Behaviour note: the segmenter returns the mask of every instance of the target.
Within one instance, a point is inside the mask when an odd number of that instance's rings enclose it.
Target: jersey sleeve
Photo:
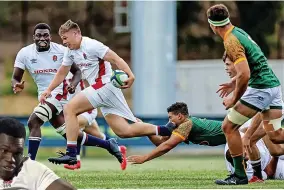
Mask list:
[[[191,121],[187,121],[183,123],[178,126],[172,133],[174,135],[178,136],[183,140],[185,141],[189,135],[192,127],[192,123]]]
[[[90,53],[91,54],[95,54],[95,56],[99,57],[97,58],[103,59],[107,52],[108,52],[109,48],[109,47],[98,41],[94,39],[93,38],[90,42],[89,47],[88,45]]]
[[[230,34],[224,42],[224,45],[227,55],[231,61],[235,64],[236,64],[242,61],[246,60],[245,51],[244,47],[243,46],[237,38],[232,34]]]
[[[24,49],[21,49],[17,54],[14,64],[14,67],[17,67],[21,69],[25,70],[25,56]]]
[[[69,53],[69,49],[67,48],[66,47],[64,53],[63,58],[62,65],[67,66],[71,66],[73,63],[73,61],[70,57]]]
[[[44,165],[38,162],[34,161],[33,161],[34,163],[32,167],[35,168],[35,169],[32,175],[33,178],[36,179],[35,186],[35,188],[39,190],[43,190],[45,189],[56,180],[60,178],[54,173],[54,172]]]

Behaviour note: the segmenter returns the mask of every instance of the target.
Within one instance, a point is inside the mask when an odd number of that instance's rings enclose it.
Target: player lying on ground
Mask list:
[[[282,99],[281,86],[279,81],[272,70],[269,66],[266,58],[260,48],[251,38],[246,32],[239,28],[232,25],[229,18],[230,16],[227,7],[222,4],[212,6],[208,9],[207,14],[208,21],[213,32],[218,35],[223,39],[225,49],[229,58],[234,62],[237,73],[235,79],[228,84],[234,92],[231,97],[227,97],[222,101],[225,108],[230,110],[225,119],[222,128],[226,137],[231,155],[232,155],[235,169],[235,173],[224,180],[216,180],[215,184],[224,185],[231,185],[248,184],[248,180],[243,165],[243,147],[242,142],[238,128],[258,113],[261,113],[264,127],[266,131],[273,131],[281,128],[282,106]]]
[[[65,49],[65,47],[59,44],[51,42],[50,27],[44,23],[38,23],[34,29],[34,43],[21,49],[18,53],[15,61],[14,70],[12,78],[12,86],[15,93],[21,92],[24,88],[24,81],[21,80],[26,69],[28,70],[37,86],[39,97],[48,86],[53,79],[58,70],[61,65]],[[74,64],[71,65],[70,70],[74,75],[69,85],[67,87],[64,80],[58,85],[46,100],[45,104],[39,104],[34,110],[29,119],[28,124],[30,130],[29,145],[28,153],[33,161],[36,157],[41,139],[41,131],[40,127],[46,122],[49,121],[59,134],[66,138],[65,122],[63,114],[63,106],[67,101],[67,91],[73,93],[75,88],[81,79],[81,70]],[[82,144],[86,146],[98,146],[106,149],[122,163],[123,157],[119,149],[119,147],[115,139],[110,139],[106,141],[80,131],[77,143],[80,145]]]
[[[66,76],[69,72],[72,64],[75,63],[81,70],[86,79],[91,86],[85,89],[74,97],[64,108],[64,115],[66,119],[67,145],[66,152],[67,153],[57,158],[50,158],[49,161],[59,164],[72,164],[77,163],[76,154],[77,141],[79,128],[77,117],[79,114],[96,108],[100,108],[108,124],[114,132],[117,135],[122,138],[126,138],[158,134],[157,133],[159,126],[157,126],[137,121],[127,104],[127,103],[121,90],[113,86],[110,82],[112,71],[110,63],[115,64],[118,68],[126,73],[129,77],[122,88],[130,88],[134,81],[134,75],[125,61],[121,58],[113,51],[108,47],[96,40],[83,36],[82,35],[79,25],[69,20],[59,28],[59,35],[68,48],[64,54],[62,65],[50,85],[40,97],[40,102],[44,103],[56,87],[61,84]],[[128,121],[135,122],[130,125]],[[163,130],[161,127],[159,131]]]
[[[205,145],[210,146],[216,146],[221,145],[226,143],[226,139],[224,134],[222,130],[222,121],[202,119],[194,117],[189,116],[189,115],[186,103],[179,102],[172,105],[167,109],[170,122],[175,124],[169,127],[169,133],[165,133],[161,134],[165,137],[155,136],[149,136],[150,140],[158,147],[148,154],[144,155],[138,155],[130,156],[126,159],[130,162],[136,164],[141,164],[147,161],[149,161],[166,153],[175,147],[180,143],[184,142],[188,143],[191,142],[195,144]],[[273,153],[278,155],[282,154],[281,150],[269,140],[265,140],[271,143],[267,145]],[[254,168],[253,176],[256,176],[258,171],[255,167],[259,167],[252,164],[253,170]],[[246,128],[250,126],[250,120],[244,124],[243,127]],[[252,136],[253,139],[257,137]],[[250,182],[255,182],[254,180]]]
[[[14,119],[10,118],[2,118],[0,121],[0,185],[0,189],[17,189],[40,190],[74,190],[75,188],[64,180],[60,178],[52,171],[41,163],[34,161],[23,155],[26,132],[24,125],[18,121]]]
[[[277,150],[277,145],[273,144],[267,135],[266,135],[256,143],[257,149],[258,147],[261,163],[261,172],[264,180],[265,179],[279,179],[283,180],[283,176],[284,168],[281,164],[283,164],[283,156],[277,157],[275,157],[271,156],[270,152],[267,147],[274,146],[276,152]],[[246,167],[246,173],[249,180],[255,182],[259,179],[252,180],[255,176],[255,171],[253,168],[252,162],[247,155],[247,151],[244,153],[246,153],[244,158]],[[233,162],[232,158],[228,149],[228,145],[226,143],[225,150],[225,158],[227,169],[230,173],[231,174],[235,173],[234,172]],[[245,132],[249,128],[243,128]],[[241,133],[242,138],[245,134],[241,132]]]

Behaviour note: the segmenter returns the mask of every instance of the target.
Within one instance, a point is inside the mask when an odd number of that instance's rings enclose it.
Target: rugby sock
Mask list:
[[[236,176],[241,178],[245,178],[246,176],[245,168],[244,163],[243,155],[241,155],[233,157],[233,160],[235,171]]]
[[[31,160],[35,160],[39,147],[41,140],[41,138],[39,137],[29,137],[29,142],[28,153]]]
[[[103,136],[103,140],[107,140],[111,138],[108,136],[108,135],[101,132],[102,136]]]
[[[109,141],[100,139],[91,135],[87,134],[86,137],[86,139],[84,143],[82,143],[86,146],[95,146],[103,148],[109,150],[110,148],[110,143]]]
[[[254,174],[252,174],[260,179],[263,179],[262,175],[261,166],[261,159],[259,159],[255,161],[250,161],[254,172]]]
[[[161,126],[156,126],[156,135],[165,136],[171,136],[171,131],[164,125],[159,125]]]
[[[67,141],[67,150],[66,148],[67,155],[71,156],[72,157],[76,157],[77,153],[77,142],[75,141]]]

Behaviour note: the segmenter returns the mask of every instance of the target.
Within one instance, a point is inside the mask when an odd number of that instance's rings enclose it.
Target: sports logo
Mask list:
[[[84,60],[85,59],[87,59],[87,57],[85,53],[83,53]]]
[[[53,60],[54,62],[57,61],[57,56],[55,55],[53,55]]]
[[[30,60],[31,64],[33,64],[37,63],[37,59],[32,59]]]

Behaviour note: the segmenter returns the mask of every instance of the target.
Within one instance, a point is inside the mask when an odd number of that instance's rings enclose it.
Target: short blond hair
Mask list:
[[[77,31],[81,32],[80,28],[78,24],[69,19],[70,20],[66,21],[63,25],[61,25],[58,32],[60,36],[65,33],[71,30],[72,29],[79,30]]]

